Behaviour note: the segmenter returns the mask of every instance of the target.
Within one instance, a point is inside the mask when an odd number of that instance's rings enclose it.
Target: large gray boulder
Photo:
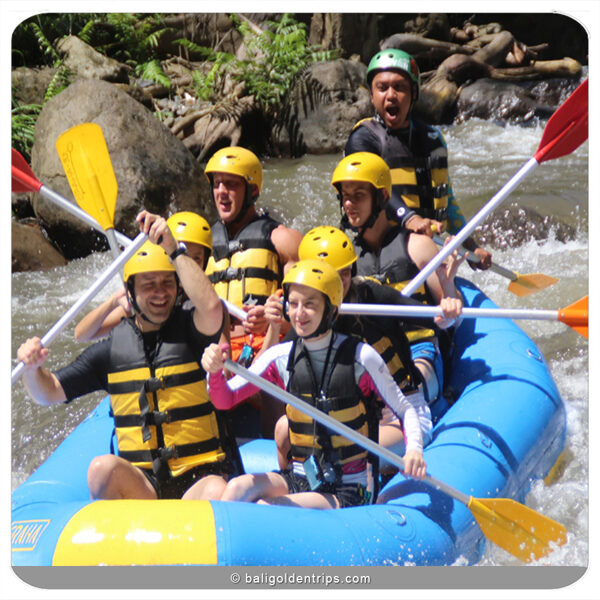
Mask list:
[[[315,154],[335,153],[342,151],[352,127],[361,119],[374,114],[370,99],[370,95],[365,83],[366,67],[363,63],[344,59],[328,62],[315,63],[306,69],[289,93],[287,111],[284,118],[273,131],[273,141],[276,152],[285,155],[298,156],[304,153]]]
[[[64,132],[76,125],[87,122],[97,123],[102,128],[119,188],[115,217],[115,228],[131,237],[137,234],[135,215],[143,208],[165,216],[180,210],[197,211],[210,220],[216,215],[207,181],[193,156],[182,143],[143,106],[115,85],[99,80],[82,80],[73,84],[52,99],[44,106],[36,125],[31,165],[38,178],[51,189],[69,199],[73,197],[56,149],[56,140]],[[34,210],[50,237],[68,258],[83,256],[98,248],[98,238],[85,226],[63,211],[38,196],[33,199]]]
[[[77,37],[72,35],[64,38],[58,42],[57,48],[62,57],[63,63],[77,78],[90,79],[100,79],[112,82],[129,83],[129,73],[132,72],[132,68],[100,53]]]

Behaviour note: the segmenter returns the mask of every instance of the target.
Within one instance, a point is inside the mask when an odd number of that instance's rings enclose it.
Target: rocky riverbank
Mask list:
[[[226,14],[171,15],[167,22],[176,32],[157,46],[156,55],[171,85],[159,84],[136,77],[132,68],[100,53],[74,35],[62,39],[56,49],[72,76],[72,84],[45,104],[37,121],[30,165],[37,177],[55,192],[73,198],[54,146],[58,135],[77,124],[92,121],[102,126],[119,184],[119,198],[115,219],[116,228],[131,236],[133,217],[142,206],[162,214],[183,210],[197,210],[211,219],[215,214],[201,166],[216,149],[228,145],[244,145],[262,156],[292,156],[341,152],[353,124],[373,113],[365,83],[366,63],[379,48],[400,48],[414,55],[422,71],[422,94],[415,111],[433,124],[447,124],[475,117],[521,123],[547,118],[580,81],[587,58],[587,37],[581,25],[561,15],[494,15],[447,15],[366,15],[306,13],[295,17],[305,22],[309,42],[325,50],[336,51],[338,59],[310,64],[297,75],[277,111],[266,115],[257,99],[239,81],[224,76],[216,96],[200,101],[194,85],[194,72],[205,72],[213,66],[192,51],[184,53],[172,41],[186,35],[198,45],[248,58],[249,48]],[[41,229],[30,229],[27,244],[20,244],[18,261],[14,258],[19,229],[13,229],[13,271],[42,268],[90,253],[104,243],[85,227],[38,196],[13,194],[13,214],[18,218],[35,217]],[[13,95],[21,104],[40,103],[55,72],[52,67],[24,66],[12,70]],[[255,33],[277,15],[243,15]],[[59,251],[55,260],[39,261],[39,256],[50,257],[49,246]]]

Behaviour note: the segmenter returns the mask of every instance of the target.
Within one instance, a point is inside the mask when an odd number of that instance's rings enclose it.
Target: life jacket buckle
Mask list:
[[[171,422],[171,416],[168,411],[155,411],[153,414],[153,418],[155,426],[156,425],[161,425],[165,423],[167,423],[167,424]]]
[[[159,390],[164,390],[165,386],[164,377],[150,377],[145,383],[145,391],[151,393],[155,392]]]
[[[177,450],[175,446],[167,446],[169,447],[158,448],[158,456],[161,462],[165,462],[169,460],[177,457]]]
[[[241,268],[228,267],[225,272],[225,279],[228,281],[237,280],[241,280],[243,277],[243,269]]]
[[[228,242],[228,252],[229,256],[230,256],[239,251],[245,250],[242,241],[238,240],[233,240]]]

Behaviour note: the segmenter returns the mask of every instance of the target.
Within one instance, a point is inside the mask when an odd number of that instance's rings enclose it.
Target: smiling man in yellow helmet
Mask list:
[[[218,150],[208,161],[205,172],[211,184],[213,196],[219,219],[212,227],[213,251],[206,272],[220,297],[246,310],[248,316],[243,323],[233,319],[230,334],[232,359],[248,366],[262,347],[267,326],[264,314],[264,304],[269,295],[279,288],[284,275],[288,268],[298,260],[297,251],[302,236],[297,230],[286,227],[270,217],[267,211],[257,209],[255,204],[261,191],[263,178],[262,166],[256,155],[246,148],[235,146]],[[282,410],[280,404],[262,395],[261,404],[262,434],[271,437],[274,424]]]
[[[121,287],[106,300],[83,317],[75,328],[74,335],[76,340],[85,342],[95,340],[106,336],[124,318],[131,316],[132,310],[125,287]],[[198,214],[188,211],[182,211],[172,215],[167,220],[167,224],[176,241],[185,244],[188,254],[204,271],[212,250],[212,239],[210,227],[205,218]],[[189,298],[184,303],[187,308],[191,308]]]
[[[24,382],[31,396],[40,404],[64,403],[96,390],[105,390],[110,394],[119,455],[111,454],[95,457],[87,471],[91,498],[100,499],[134,498],[139,499],[168,498],[207,499],[219,498],[233,469],[233,456],[221,433],[219,418],[206,390],[206,375],[200,364],[202,352],[210,343],[219,339],[223,321],[222,303],[201,268],[187,253],[185,246],[177,243],[164,218],[142,211],[137,218],[141,230],[149,235],[149,240],[125,265],[123,275],[134,316],[122,320],[110,333],[110,337],[90,346],[72,363],[54,373],[43,367],[49,351],[42,347],[39,338],[28,339],[19,349],[18,356],[25,363]],[[176,303],[181,287],[197,309],[184,309]]]

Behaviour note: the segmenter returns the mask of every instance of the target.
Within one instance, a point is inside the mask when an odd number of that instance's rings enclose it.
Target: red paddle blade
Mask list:
[[[585,79],[555,112],[547,122],[543,135],[534,158],[539,163],[569,154],[582,144],[588,137],[588,79]]]
[[[33,191],[37,193],[43,184],[38,180],[22,155],[12,147],[12,191],[17,193]]]

